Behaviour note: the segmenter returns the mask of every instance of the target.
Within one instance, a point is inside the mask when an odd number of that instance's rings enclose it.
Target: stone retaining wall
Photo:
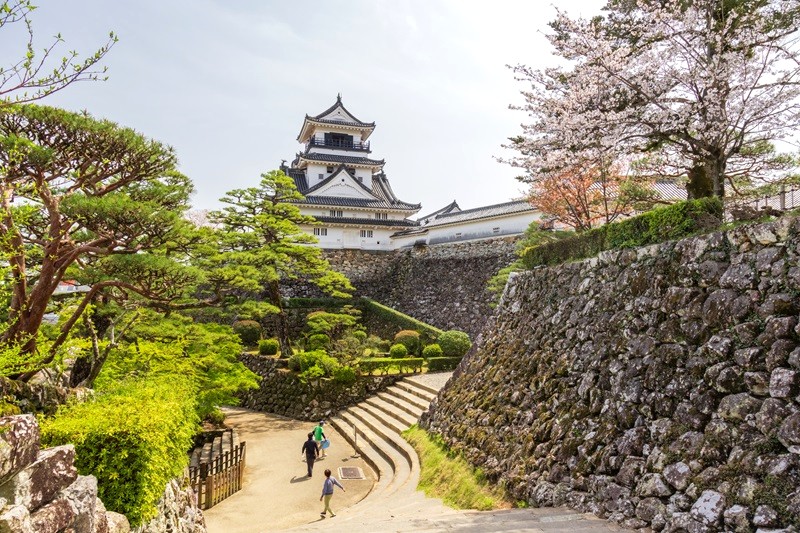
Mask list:
[[[421,423],[494,479],[505,483],[513,497],[538,506],[567,505],[613,519],[630,528],[650,527],[657,531],[739,531],[800,526],[800,273],[800,220],[789,218],[635,250],[606,252],[596,258],[556,267],[542,267],[512,277],[493,322]]]
[[[443,330],[458,329],[467,332],[472,338],[476,338],[492,311],[489,304],[493,296],[486,290],[486,282],[500,270],[515,260],[515,237],[502,238],[416,247],[389,252],[350,250],[326,250],[325,255],[334,269],[346,275],[357,289],[357,294],[368,297]],[[319,292],[307,286],[296,285],[287,290],[287,296],[322,296]]]
[[[247,367],[262,378],[259,388],[240,393],[241,406],[249,409],[276,414],[300,420],[316,421],[328,418],[343,409],[360,402],[392,385],[404,376],[400,375],[380,376],[360,376],[354,385],[345,386],[322,379],[318,384],[302,383],[294,373],[282,367],[282,362],[274,358],[242,353],[240,360]]]

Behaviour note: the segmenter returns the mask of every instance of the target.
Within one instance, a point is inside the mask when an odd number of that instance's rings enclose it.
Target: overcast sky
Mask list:
[[[524,194],[524,187],[514,179],[518,171],[494,159],[507,154],[501,147],[507,137],[518,134],[525,115],[507,109],[510,103],[521,103],[521,88],[505,64],[550,65],[554,61],[544,34],[556,10],[549,1],[352,0],[348,1],[164,0],[39,0],[33,19],[38,48],[43,48],[58,31],[67,40],[62,52],[72,48],[85,55],[97,48],[112,29],[120,38],[105,60],[110,76],[107,82],[77,84],[48,98],[44,103],[79,110],[126,125],[176,148],[181,170],[195,182],[194,207],[200,209],[219,207],[218,199],[229,189],[256,186],[260,173],[277,168],[283,158],[291,161],[301,146],[296,140],[305,113],[316,115],[332,105],[338,92],[349,110],[362,121],[376,121],[371,157],[386,160],[385,170],[399,199],[423,204],[421,215],[457,199],[463,209],[507,201]],[[603,6],[604,0],[561,0],[557,5],[571,14],[594,15]],[[4,44],[2,64],[20,56]]]

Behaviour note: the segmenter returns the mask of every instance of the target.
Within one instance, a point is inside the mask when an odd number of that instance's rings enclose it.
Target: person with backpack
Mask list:
[[[322,458],[326,457],[326,447],[328,446],[323,446],[323,441],[328,439],[325,435],[323,430],[324,420],[321,420],[318,425],[313,428],[314,439],[317,445],[322,451]]]
[[[334,486],[338,486],[342,491],[346,492],[345,488],[341,485],[339,481],[332,477],[330,469],[326,469],[324,473],[326,478],[323,483],[322,494],[319,501],[324,501],[325,508],[320,514],[321,518],[325,518],[327,512],[330,512],[331,518],[336,516],[330,507],[330,501],[334,492]]]
[[[301,450],[301,454],[305,452],[305,456],[307,465],[307,476],[312,477],[313,466],[316,459],[319,455],[319,450],[318,446],[314,440],[314,433],[310,432],[308,435],[308,440],[304,442]]]

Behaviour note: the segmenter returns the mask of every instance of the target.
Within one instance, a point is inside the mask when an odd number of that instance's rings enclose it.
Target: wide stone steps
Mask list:
[[[322,520],[296,528],[291,531],[345,531],[352,533],[389,531],[408,532],[473,531],[477,532],[514,531],[569,531],[584,532],[621,531],[615,526],[605,521],[564,508],[542,509],[519,509],[486,512],[460,511],[447,507],[438,499],[428,498],[417,489],[420,473],[419,459],[414,449],[405,440],[400,433],[418,421],[419,417],[436,397],[439,388],[431,383],[444,384],[448,375],[427,377],[406,378],[378,395],[341,412],[329,421],[334,429],[345,438],[374,470],[378,479],[371,493],[355,506],[341,511],[335,518]]]

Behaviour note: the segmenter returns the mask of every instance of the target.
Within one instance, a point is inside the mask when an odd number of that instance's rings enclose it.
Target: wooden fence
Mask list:
[[[197,495],[199,505],[203,511],[212,507],[241,489],[245,465],[246,442],[243,442],[231,450],[217,456],[209,463],[203,463],[189,469],[189,477],[191,485]]]

